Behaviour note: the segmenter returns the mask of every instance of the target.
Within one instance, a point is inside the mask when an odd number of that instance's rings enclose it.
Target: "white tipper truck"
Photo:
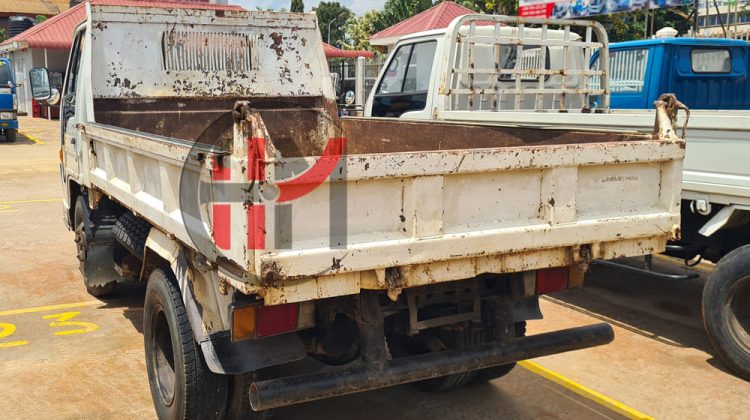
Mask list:
[[[339,119],[315,14],[122,7],[88,4],[86,20],[77,27],[61,98],[62,159],[61,166],[65,222],[74,232],[84,283],[94,296],[116,293],[117,283],[131,279],[147,282],[143,324],[146,364],[155,408],[159,418],[262,417],[267,409],[410,382],[435,391],[506,375],[518,360],[606,344],[614,338],[610,325],[600,324],[526,336],[526,321],[540,318],[538,295],[581,285],[589,261],[661,252],[679,227],[679,192],[684,143],[674,132],[667,106],[660,107],[655,131],[624,133],[602,130],[532,129],[386,119]],[[35,70],[36,92],[46,89],[43,68]]]
[[[646,70],[644,60],[628,52],[607,53],[606,39],[589,30],[570,30],[576,27],[587,27],[585,22],[546,20],[496,16],[468,15],[455,19],[448,28],[409,35],[399,40],[386,61],[365,106],[364,116],[532,128],[550,128],[577,130],[611,130],[623,133],[651,131],[657,111],[645,109],[611,110],[609,104],[610,83],[619,89],[637,82]],[[750,170],[747,161],[750,150],[750,112],[734,110],[691,110],[678,116],[676,127],[684,129],[690,124],[682,179],[681,237],[668,244],[666,254],[689,261],[698,257],[718,264],[706,283],[702,304],[705,327],[718,355],[737,374],[750,380]],[[645,268],[607,261],[601,263],[660,278],[685,279],[698,275],[661,273],[651,270],[651,256],[646,256]],[[589,42],[593,39],[604,45],[597,55]],[[486,22],[502,22],[496,27]]]

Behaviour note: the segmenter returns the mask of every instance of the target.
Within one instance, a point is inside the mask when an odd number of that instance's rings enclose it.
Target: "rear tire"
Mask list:
[[[746,245],[731,252],[721,259],[703,288],[702,307],[704,324],[708,335],[720,359],[736,374],[746,380],[750,380],[750,245]]]
[[[227,404],[228,388],[228,377],[215,374],[209,370],[204,359],[200,346],[195,342],[191,328],[174,275],[168,269],[158,269],[153,271],[149,277],[144,306],[144,335],[146,363],[152,397],[157,414],[160,419],[212,419],[223,418]]]
[[[497,366],[476,371],[475,370],[475,375],[472,381],[473,384],[482,384],[503,377],[512,371],[516,365],[516,361],[511,363]],[[526,330],[526,321],[515,322],[515,335],[517,338],[525,336]]]
[[[145,245],[151,226],[148,222],[135,216],[131,212],[126,212],[118,219],[113,228],[113,233],[116,241],[131,253],[142,261],[144,256]]]
[[[249,386],[256,380],[272,377],[268,374],[273,372],[273,368],[241,375],[235,375],[230,378],[230,387],[228,407],[226,415],[226,419],[237,420],[269,420],[273,418],[273,410],[257,412],[252,409],[249,398]]]
[[[17,130],[13,129],[7,129],[9,130],[5,130],[5,137],[7,142],[11,143],[16,142],[17,136]]]
[[[475,371],[461,373],[444,376],[417,382],[413,384],[423,392],[443,392],[469,384],[474,379]],[[471,327],[469,327],[455,334],[453,346],[460,348],[481,344],[481,335],[474,334]]]

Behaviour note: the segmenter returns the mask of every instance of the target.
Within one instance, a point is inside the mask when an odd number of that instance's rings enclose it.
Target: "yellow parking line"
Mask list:
[[[27,200],[5,201],[0,201],[0,205],[8,205],[21,204],[38,203],[55,202],[63,200],[59,198],[54,198],[56,199],[43,199]]]
[[[17,309],[11,310],[0,311],[0,316],[16,315],[21,314],[25,314],[39,312],[43,312],[64,309],[88,306],[93,306],[103,303],[99,301],[86,301],[88,302],[83,302],[63,304],[44,306],[38,307]]]
[[[47,144],[43,141],[38,139],[31,135],[26,132],[18,130],[20,131],[18,132],[30,140],[37,144],[42,145]]]
[[[628,418],[633,419],[652,419],[654,418],[638,411],[622,403],[591,389],[557,373],[545,368],[534,362],[526,360],[517,363],[521,366],[532,372],[541,376],[577,394]]]

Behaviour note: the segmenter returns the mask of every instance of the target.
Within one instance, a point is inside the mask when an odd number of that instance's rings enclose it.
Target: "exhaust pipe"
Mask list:
[[[371,365],[361,364],[354,367],[336,368],[319,372],[256,382],[250,386],[249,397],[252,408],[259,411],[338,396],[471,371],[538,357],[607,344],[614,340],[614,333],[610,325],[603,323],[589,326],[579,327],[515,339],[511,342],[503,343],[492,343],[468,348],[456,349],[389,360],[381,369]]]

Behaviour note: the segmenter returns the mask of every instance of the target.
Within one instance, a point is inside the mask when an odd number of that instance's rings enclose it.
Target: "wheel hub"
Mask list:
[[[154,329],[152,339],[153,347],[155,351],[151,353],[152,362],[155,372],[156,385],[163,403],[167,407],[173,405],[175,394],[175,363],[171,337],[168,323],[165,313],[161,307],[155,313]]]
[[[87,244],[85,232],[78,228],[75,232],[75,238],[77,254],[77,259],[81,262],[85,262],[86,258],[87,248]]]

